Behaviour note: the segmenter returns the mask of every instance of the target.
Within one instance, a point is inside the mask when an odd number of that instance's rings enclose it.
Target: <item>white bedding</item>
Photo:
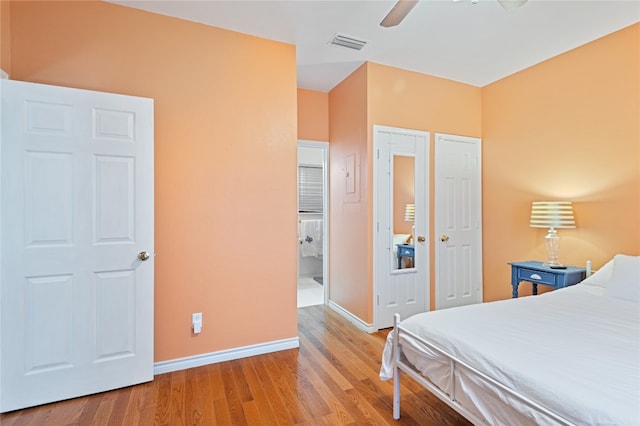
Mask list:
[[[577,285],[541,295],[442,310],[417,315],[402,321],[401,326],[545,407],[564,418],[577,424],[640,425],[640,303],[596,294],[588,285]],[[411,342],[411,337],[401,340],[403,351],[408,360],[436,385],[448,393],[448,362],[432,351],[422,349]],[[493,404],[492,399],[482,401],[482,384],[463,374],[456,385],[468,391],[464,396],[479,414],[498,423],[509,424],[514,418],[500,419],[500,410],[481,406]],[[392,370],[390,339],[385,348],[381,377],[388,378]],[[524,423],[548,423],[544,419],[525,412]],[[509,396],[498,393],[498,398],[508,405],[518,405]]]

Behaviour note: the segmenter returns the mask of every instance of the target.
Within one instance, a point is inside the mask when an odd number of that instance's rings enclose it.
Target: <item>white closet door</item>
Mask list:
[[[452,307],[482,302],[482,205],[481,182],[481,140],[477,138],[440,134],[436,134],[435,142],[434,191],[436,242],[435,258],[436,268],[436,309]]]
[[[376,329],[392,327],[394,314],[398,313],[404,318],[429,310],[429,295],[428,174],[429,132],[395,128],[375,125],[374,130],[374,177],[374,280],[375,298],[374,302],[375,324]],[[401,164],[413,171],[407,191],[414,195],[411,200],[415,210],[414,222],[408,222],[408,230],[414,224],[414,241],[405,248],[411,256],[405,256],[394,239],[396,219],[398,208],[404,212],[405,204],[395,206],[394,187],[399,189],[396,180],[399,175],[397,168]]]

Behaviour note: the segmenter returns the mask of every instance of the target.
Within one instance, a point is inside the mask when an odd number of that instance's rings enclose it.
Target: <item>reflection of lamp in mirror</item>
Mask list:
[[[556,228],[576,228],[572,205],[571,201],[540,201],[538,202],[533,202],[531,208],[530,227],[537,228],[549,228],[548,234],[545,237],[545,246],[548,258],[546,265],[553,267],[563,266],[558,261],[558,254],[560,238],[555,229]]]
[[[405,207],[405,211],[404,220],[408,222],[415,222],[415,204],[411,203],[407,203]],[[415,242],[414,241],[415,226],[413,223],[411,233],[411,243]]]

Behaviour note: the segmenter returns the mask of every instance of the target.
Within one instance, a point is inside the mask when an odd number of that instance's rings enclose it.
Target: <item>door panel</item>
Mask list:
[[[0,411],[7,411],[103,391],[153,380],[153,257],[144,263],[137,258],[139,252],[153,250],[153,102],[148,99],[4,80],[0,80],[2,96],[0,154],[0,221],[1,345],[0,352],[1,384]]]
[[[50,371],[71,368],[73,360],[72,353],[72,341],[73,337],[72,322],[72,295],[73,279],[73,275],[26,277],[26,304],[27,308],[25,329],[26,333],[26,373],[31,375],[46,371]],[[40,333],[48,338],[44,339],[29,338],[31,336],[36,336]]]
[[[94,221],[96,229],[95,234],[95,243],[99,244],[110,243],[133,243],[135,239],[134,182],[134,157],[118,157],[101,155],[95,157],[95,173],[96,177],[95,188],[95,216]],[[113,206],[120,206],[114,211]]]
[[[481,302],[482,298],[481,175],[480,139],[475,138],[437,134],[435,148],[435,189],[434,200],[435,204],[436,254],[436,308],[443,308]]]
[[[67,153],[45,152],[25,152],[25,212],[26,240],[27,246],[46,245],[67,245],[72,244],[72,207],[73,201],[72,190],[73,184],[72,155]]]

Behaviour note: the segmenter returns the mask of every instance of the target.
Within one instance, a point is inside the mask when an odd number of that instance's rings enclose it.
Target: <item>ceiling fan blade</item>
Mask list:
[[[398,25],[408,14],[418,2],[418,0],[399,0],[380,23],[381,26],[386,27],[392,27]]]
[[[504,9],[509,10],[515,9],[520,7],[525,4],[528,0],[497,0],[503,7]]]

